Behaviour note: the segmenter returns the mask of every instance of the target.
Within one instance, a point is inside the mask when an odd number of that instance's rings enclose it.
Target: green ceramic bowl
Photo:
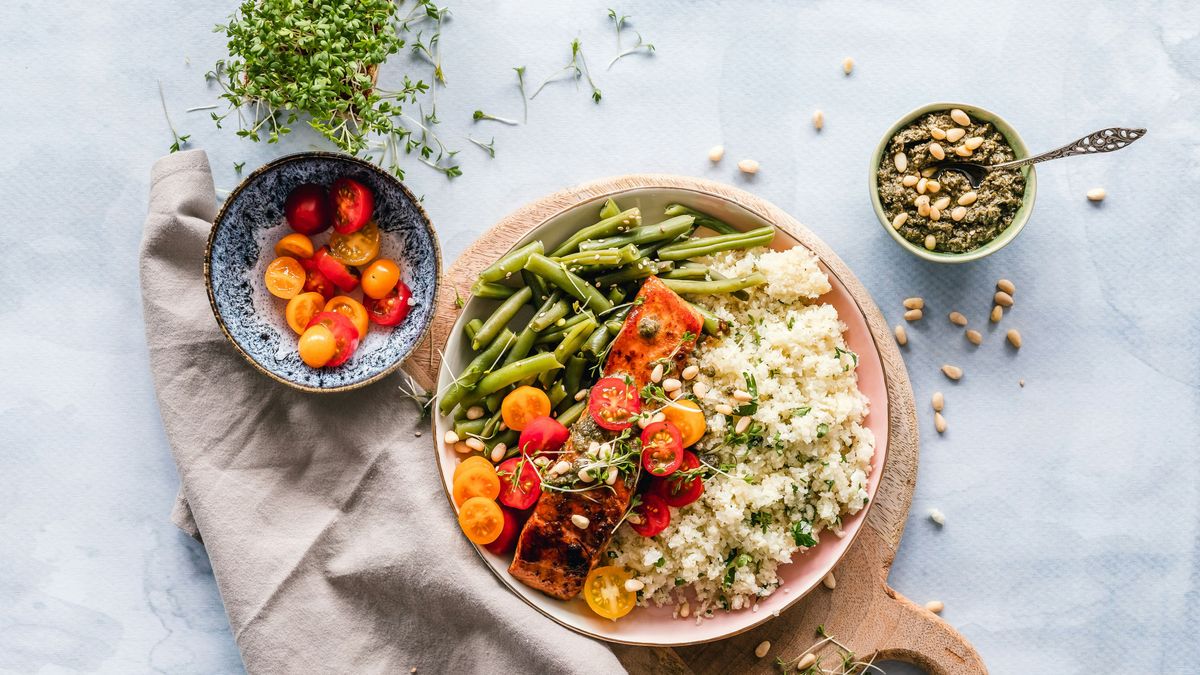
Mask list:
[[[868,181],[873,208],[882,227],[898,244],[911,253],[923,259],[940,263],[962,263],[983,258],[1003,248],[1017,236],[1028,221],[1034,205],[1036,193],[1036,175],[1032,166],[1021,169],[1026,182],[1022,203],[1009,226],[995,238],[979,248],[963,253],[957,253],[930,251],[905,239],[893,228],[883,209],[878,192],[877,172],[888,143],[897,132],[917,118],[928,113],[959,108],[971,117],[992,123],[1006,139],[1018,159],[1029,156],[1028,148],[1015,130],[1007,121],[990,111],[970,104],[950,102],[934,102],[913,110],[902,117],[888,129],[876,148],[870,162]]]

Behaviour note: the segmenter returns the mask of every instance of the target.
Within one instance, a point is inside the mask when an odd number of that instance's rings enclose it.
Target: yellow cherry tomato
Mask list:
[[[372,220],[356,232],[346,234],[334,233],[330,235],[329,244],[331,255],[342,263],[352,266],[364,266],[378,256],[380,248],[380,232],[376,222]]]
[[[497,539],[503,530],[504,517],[500,506],[490,499],[482,497],[471,497],[462,504],[458,516],[460,526],[469,539],[474,543],[484,545],[491,543]]]
[[[380,258],[371,263],[363,272],[361,282],[364,294],[374,299],[381,299],[387,296],[397,284],[400,278],[400,268],[395,262],[389,259]]]
[[[312,292],[305,292],[297,295],[289,300],[285,310],[285,317],[288,324],[296,333],[302,335],[313,316],[321,311],[325,304],[325,299],[320,293]]]
[[[456,466],[454,471],[453,478],[457,479],[461,473],[472,467],[478,465],[490,468],[494,465],[486,458],[479,455],[475,455],[465,459]]]
[[[297,259],[287,256],[275,258],[269,265],[265,273],[265,281],[268,291],[275,296],[285,299],[290,299],[298,294],[303,289],[307,274]]]
[[[706,430],[706,419],[698,404],[689,399],[680,399],[669,404],[662,410],[668,421],[672,422],[679,430],[681,434],[683,446],[687,447],[693,445],[702,438]]]
[[[320,368],[327,364],[336,355],[338,347],[337,342],[331,330],[325,326],[317,324],[307,329],[300,337],[298,343],[298,350],[301,358],[309,367]]]
[[[501,414],[506,425],[511,429],[521,432],[534,418],[549,415],[552,407],[547,394],[543,391],[531,386],[521,386],[514,390],[504,397],[501,404]]]
[[[369,321],[367,311],[361,303],[348,296],[334,296],[324,307],[324,311],[335,312],[347,317],[355,326],[361,339],[366,336],[369,326]]]
[[[298,259],[308,259],[312,257],[314,252],[314,246],[310,238],[303,234],[297,233],[293,233],[285,236],[276,244],[274,250],[277,256],[286,256]]]
[[[636,593],[625,589],[625,583],[632,578],[624,569],[616,566],[606,566],[593,569],[586,578],[583,590],[583,596],[589,607],[598,615],[615,621],[629,613],[636,604]]]
[[[497,499],[501,487],[498,475],[493,467],[477,465],[465,469],[453,480],[452,496],[456,505],[461,505],[467,500],[474,497],[482,497],[492,500]]]

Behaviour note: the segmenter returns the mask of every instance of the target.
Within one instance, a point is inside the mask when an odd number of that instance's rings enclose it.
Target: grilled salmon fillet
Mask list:
[[[573,493],[545,490],[520,535],[509,573],[526,585],[559,599],[571,599],[580,592],[588,574],[598,561],[630,503],[635,486],[625,481],[632,476],[621,475],[609,490],[603,488]],[[649,381],[655,362],[668,358],[682,361],[693,348],[702,328],[702,319],[697,311],[655,277],[650,277],[642,286],[620,332],[614,340],[604,367],[605,376],[626,376],[640,389]],[[618,434],[600,428],[586,412],[573,427],[559,459],[575,463],[583,449],[593,441],[606,442]],[[588,519],[588,526],[581,529],[571,522],[574,515],[581,515]]]

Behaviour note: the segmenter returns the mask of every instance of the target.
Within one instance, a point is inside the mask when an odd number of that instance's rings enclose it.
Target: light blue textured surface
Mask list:
[[[1200,300],[1195,290],[1200,160],[1200,11],[1195,2],[705,3],[640,1],[620,7],[660,51],[603,69],[614,48],[604,3],[482,2],[456,4],[442,42],[449,88],[438,94],[444,135],[461,149],[465,176],[451,183],[413,162],[408,181],[439,228],[447,264],[488,225],[528,200],[570,184],[625,172],[658,171],[709,177],[743,186],[787,209],[826,240],[857,273],[894,324],[905,296],[924,295],[928,317],[909,328],[908,361],[925,435],[913,512],[890,582],[914,601],[945,600],[945,618],[972,640],[995,672],[1182,672],[1200,658],[1200,472],[1195,458],[1200,430]],[[230,0],[170,3],[141,0],[119,3],[4,3],[0,7],[4,198],[0,203],[5,367],[0,382],[0,414],[6,438],[0,458],[0,671],[237,672],[240,665],[202,548],[167,523],[178,480],[157,413],[142,332],[136,263],[150,165],[170,144],[155,90],[161,79],[175,125],[210,155],[219,188],[235,185],[234,161],[250,167],[313,142],[301,134],[278,147],[250,144],[186,108],[214,101],[201,75],[224,50],[211,28],[233,8]],[[1148,137],[1116,155],[1065,160],[1039,169],[1039,202],[1029,226],[1013,245],[985,261],[955,268],[923,263],[901,251],[878,227],[867,199],[865,168],[879,135],[901,113],[936,98],[974,101],[1007,117],[1034,150],[1055,146],[1107,125],[1146,126]],[[471,125],[471,110],[520,116],[511,66],[525,64],[534,83],[565,63],[569,39],[580,35],[605,97],[599,107],[568,82],[548,86],[530,106],[528,126]],[[985,319],[993,284],[1001,275],[1017,282],[1017,304],[1000,328],[1019,327],[1026,347],[1014,353]],[[956,308],[986,333],[984,346],[972,348],[944,318]],[[934,434],[927,401],[935,389],[947,393],[948,434]],[[497,158],[490,160],[461,136],[496,137]],[[753,180],[738,175],[733,163],[748,156],[763,166]],[[967,376],[955,385],[937,373],[943,361],[961,365]],[[728,148],[725,162],[710,166],[705,151],[720,142]],[[1083,194],[1094,185],[1108,188],[1108,201],[1091,205]],[[814,108],[825,111],[826,128],[817,135],[808,121]],[[944,529],[924,517],[931,506],[946,512]],[[852,77],[840,72],[845,55],[858,61]],[[406,59],[396,58],[383,73],[386,82]]]

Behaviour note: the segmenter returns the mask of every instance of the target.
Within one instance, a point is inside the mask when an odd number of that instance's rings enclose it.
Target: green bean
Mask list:
[[[579,390],[582,384],[582,379],[587,363],[586,359],[579,356],[571,356],[568,360],[564,371],[563,381],[565,389],[570,396],[574,396]]]
[[[593,225],[582,228],[551,252],[551,257],[556,257],[576,252],[580,243],[586,240],[614,235],[624,231],[630,227],[640,225],[641,221],[640,209],[635,207],[604,219]]]
[[[505,279],[524,268],[525,263],[529,256],[534,253],[540,254],[544,253],[544,244],[538,239],[505,255],[482,271],[477,278],[484,282],[493,282]]]
[[[471,320],[466,324],[464,326],[464,332],[468,340],[473,340],[478,331],[482,326],[483,321],[477,318]]]
[[[538,334],[527,325],[517,337],[504,359],[501,365],[506,365],[523,358],[528,355],[534,345],[536,339]]]
[[[561,380],[554,383],[547,392],[552,408],[556,407],[559,403],[567,397],[567,392],[562,381]]]
[[[472,347],[477,350],[483,345],[491,341],[513,318],[517,313],[532,297],[532,291],[527,287],[523,287],[502,303],[491,316],[484,320],[483,324],[472,341]]]
[[[624,321],[610,320],[605,323],[605,327],[609,334],[615,337],[620,331],[624,325]]]
[[[750,298],[749,292],[743,290],[732,291],[731,295],[742,301],[748,301]],[[710,269],[708,272],[708,280],[725,280],[729,278],[715,271]]]
[[[671,270],[675,263],[668,261],[655,261],[648,258],[644,258],[639,261],[610,273],[596,277],[595,281],[603,286],[634,281]]]
[[[574,326],[583,321],[592,320],[596,319],[595,315],[590,312],[582,312],[564,321],[562,326],[556,326],[554,330],[538,334],[534,344],[538,345],[555,344],[559,343],[569,330]]]
[[[694,217],[697,226],[706,227],[721,234],[731,234],[738,231],[726,223],[701,212],[679,204],[671,204],[666,207],[664,214],[670,216],[690,215]]]
[[[558,415],[557,420],[562,424],[569,427],[577,421],[587,409],[588,400],[585,399],[574,404]]]
[[[769,243],[774,235],[774,228],[769,226],[742,233],[701,238],[692,238],[682,242],[664,247],[658,251],[659,257],[664,260],[680,260],[713,254],[719,252],[736,249],[751,248]]]
[[[709,279],[710,269],[706,266],[702,264],[692,262],[688,262],[681,265],[678,265],[673,269],[661,275],[665,279],[681,279],[690,280]]]
[[[597,326],[596,320],[589,320],[580,323],[570,328],[559,345],[554,349],[554,357],[557,362],[565,364],[568,358],[578,352]]]
[[[621,235],[585,241],[580,243],[579,248],[580,252],[624,246],[630,244],[646,244],[654,242],[670,240],[680,236],[690,234],[693,229],[694,218],[690,216],[681,216],[650,225],[646,225],[632,229]]]
[[[619,205],[611,198],[608,198],[598,214],[601,220],[610,218],[620,213]]]
[[[447,414],[470,393],[472,389],[483,376],[497,364],[515,338],[512,332],[505,327],[500,333],[483,352],[479,353],[460,373],[457,379],[443,394],[439,403],[439,409],[442,414]]]
[[[757,272],[738,278],[705,281],[698,281],[667,279],[663,281],[666,286],[677,293],[684,294],[704,294],[731,293],[765,283],[766,279],[761,273]]]
[[[515,456],[519,439],[519,432],[510,429],[499,433],[489,440],[485,442],[485,447],[489,455],[492,449],[503,442],[506,448],[505,457],[507,458],[510,452]]]
[[[535,254],[530,256],[527,265],[527,269],[563,290],[577,299],[590,309],[598,312],[610,309],[612,305],[603,294],[585,280],[568,271],[561,265],[552,261],[544,256]]]
[[[476,385],[475,394],[484,396],[532,375],[538,375],[549,370],[563,368],[562,364],[556,360],[553,353],[545,352],[516,361],[491,372],[480,379]]]
[[[582,348],[583,353],[589,354],[593,356],[597,356],[602,353],[609,341],[610,337],[606,325],[597,326],[585,342]]]
[[[703,318],[704,325],[703,327],[705,332],[711,335],[718,335],[725,331],[726,323],[710,311],[703,307],[692,303],[688,303],[700,313]]]
[[[494,413],[499,409],[504,397],[508,394],[508,389],[506,388],[488,395],[484,400],[484,406],[488,412]]]
[[[478,281],[471,288],[472,295],[479,298],[488,299],[505,299],[511,297],[518,289],[503,284]]]
[[[570,308],[569,304],[566,300],[562,299],[560,291],[554,291],[540,307],[528,325],[534,332],[541,332],[565,316]]]
[[[454,428],[455,433],[462,439],[464,439],[471,435],[477,436],[482,434],[484,425],[487,423],[487,419],[483,418],[472,420],[463,420],[455,423]]]
[[[500,425],[503,421],[502,413],[498,410],[495,410],[484,426],[483,431],[480,435],[486,438],[492,438],[498,431]]]
[[[624,301],[626,294],[625,290],[619,287],[614,285],[610,289],[606,296],[610,302],[616,305]]]
[[[523,269],[521,275],[524,285],[532,289],[534,302],[539,303],[544,301],[549,296],[549,292],[543,280],[535,274]]]

